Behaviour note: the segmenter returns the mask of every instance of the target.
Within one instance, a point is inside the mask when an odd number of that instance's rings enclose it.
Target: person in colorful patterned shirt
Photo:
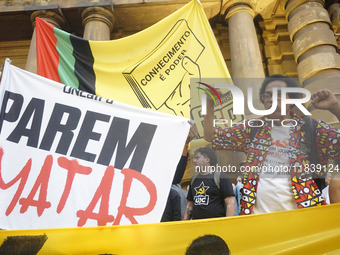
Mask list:
[[[336,113],[340,110],[337,110],[338,106],[338,101],[335,96],[330,90],[326,89],[321,89],[313,94],[311,99],[312,99],[313,106],[318,109],[320,109],[329,110],[333,108],[333,113],[335,114],[339,121],[340,121],[340,115]],[[329,186],[329,199],[331,204],[334,203],[340,203],[340,172],[335,170],[330,181]],[[339,164],[340,160],[338,160],[337,164]]]
[[[213,148],[217,150],[234,150],[246,153],[246,171],[244,176],[241,203],[241,215],[246,215],[254,213],[263,213],[317,206],[325,203],[321,196],[321,192],[308,170],[311,165],[308,156],[308,144],[305,129],[305,120],[291,110],[291,106],[287,107],[285,113],[281,115],[281,88],[288,87],[298,87],[294,80],[286,76],[278,75],[272,75],[265,79],[260,90],[260,99],[264,105],[265,109],[271,109],[273,102],[272,94],[277,90],[278,103],[275,112],[261,118],[263,125],[257,128],[254,137],[250,137],[252,128],[248,121],[236,124],[229,128],[213,127],[214,109],[213,100],[208,97],[207,110],[204,120],[204,126],[205,140],[213,142]],[[322,164],[326,164],[329,159],[339,160],[340,150],[340,131],[320,120],[314,120],[318,161]],[[340,119],[340,104],[331,92],[332,98],[328,97],[326,101],[321,98],[313,97],[313,103],[316,108],[328,110],[334,114]],[[300,98],[298,93],[288,93],[287,99]]]

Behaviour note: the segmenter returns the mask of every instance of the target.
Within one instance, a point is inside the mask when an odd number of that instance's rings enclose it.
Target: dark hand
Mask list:
[[[329,110],[330,112],[334,107],[338,106],[339,102],[333,93],[328,89],[321,89],[312,94],[312,96],[311,97],[313,106],[317,109]]]

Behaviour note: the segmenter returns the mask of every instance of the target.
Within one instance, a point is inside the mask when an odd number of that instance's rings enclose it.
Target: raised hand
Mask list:
[[[312,94],[312,96],[311,97],[313,106],[317,109],[320,109],[329,110],[339,104],[339,102],[336,98],[334,94],[328,89],[321,89]]]
[[[340,120],[340,103],[337,99],[333,92],[328,89],[321,89],[312,94],[311,98],[313,106],[317,109],[321,109],[330,111],[332,113]]]

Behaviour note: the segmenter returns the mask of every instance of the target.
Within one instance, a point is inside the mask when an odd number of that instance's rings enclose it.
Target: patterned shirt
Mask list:
[[[243,182],[243,188],[241,202],[241,215],[246,215],[251,214],[255,204],[257,187],[259,176],[256,170],[262,166],[268,152],[267,149],[271,144],[271,121],[266,121],[268,117],[262,117],[263,126],[259,127],[253,141],[250,141],[251,128],[248,122],[236,124],[228,128],[216,128],[213,143],[213,148],[217,150],[233,150],[247,153],[246,164],[246,168],[251,170],[245,172]],[[289,132],[290,138],[288,143],[289,153],[289,163],[291,167],[291,182],[295,200],[298,208],[303,208],[324,205],[325,202],[321,196],[321,192],[315,183],[308,168],[310,162],[306,150],[306,145],[304,127],[304,120],[299,116],[292,112],[292,118],[297,122],[296,126],[291,127]],[[327,164],[328,159],[338,160],[340,157],[340,130],[333,127],[320,120],[315,120],[316,130],[316,137],[317,151],[320,164]]]

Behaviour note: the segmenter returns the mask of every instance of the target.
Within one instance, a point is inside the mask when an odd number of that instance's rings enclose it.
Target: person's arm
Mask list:
[[[328,89],[322,89],[312,94],[312,98],[311,96],[313,106],[317,109],[321,109],[330,111],[330,112],[336,116],[339,121],[340,121],[340,103],[337,99],[335,95]],[[330,181],[329,188],[329,194],[330,202],[331,204],[340,202],[340,174],[338,173],[337,175],[333,176],[332,180]]]
[[[182,155],[180,160],[177,166],[175,174],[173,179],[172,184],[176,184],[174,185],[180,184],[184,175],[187,163],[188,157],[187,153],[186,156],[184,156]]]
[[[235,200],[234,191],[231,183],[228,177],[225,173],[221,173],[220,180],[220,189],[222,197],[224,197],[224,203],[226,210],[226,216],[234,216],[235,214]]]
[[[330,182],[329,187],[329,195],[330,203],[332,204],[336,203],[340,203],[340,173],[336,173],[338,174],[334,175]]]
[[[204,125],[203,123],[204,131],[204,139],[209,142],[212,142],[214,137],[214,103],[210,96],[207,96],[207,105],[206,109],[207,111],[205,116],[204,114]]]
[[[178,192],[174,190],[175,194],[175,195],[172,202],[173,202],[173,221],[179,221],[183,220],[181,218],[181,198]]]
[[[193,139],[191,138],[192,134],[192,125],[190,121],[187,122],[191,125],[189,132],[189,133],[186,140],[182,153],[182,156],[187,156],[188,152],[188,150],[189,142]]]
[[[183,150],[182,153],[183,156],[186,156],[188,152],[188,146],[189,144],[193,139],[198,137],[199,133],[195,124],[190,121],[187,122],[190,124],[190,128],[188,136]]]
[[[218,150],[222,149],[225,150],[231,150],[238,151],[247,152],[248,148],[248,144],[245,142],[249,135],[246,131],[246,129],[242,123],[237,123],[232,126],[226,127],[215,127],[214,122],[215,117],[214,112],[214,103],[213,99],[209,96],[207,96],[207,112],[204,116],[204,121],[203,125],[204,131],[204,139],[209,142],[212,142],[213,149]],[[215,89],[219,95],[223,95],[220,89]],[[214,95],[216,93],[211,93]]]
[[[230,216],[234,216],[235,214],[235,197],[233,196],[229,196],[225,198],[224,201],[226,209],[226,217]]]
[[[193,201],[187,201],[187,206],[185,211],[183,220],[190,220],[192,218],[193,206]]]
[[[191,140],[198,136],[198,131],[195,125],[190,122],[188,123],[191,125],[190,130],[188,135],[183,149],[181,158],[179,162],[178,163],[175,174],[173,180],[172,184],[177,184],[181,183],[182,179],[186,169],[188,157],[188,147]]]
[[[321,109],[330,111],[330,112],[336,116],[339,121],[340,121],[340,103],[337,99],[333,92],[328,89],[321,89],[312,94],[311,98],[313,106],[317,109]]]

